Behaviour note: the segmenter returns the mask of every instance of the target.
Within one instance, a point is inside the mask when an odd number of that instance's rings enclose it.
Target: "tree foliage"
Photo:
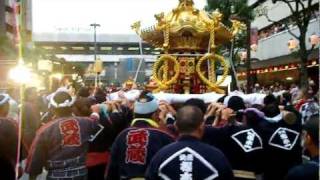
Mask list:
[[[223,15],[223,23],[229,25],[230,25],[230,18],[234,17],[235,16],[239,18],[240,19],[247,21],[252,21],[254,18],[254,14],[252,8],[247,5],[247,0],[207,0],[207,6],[204,8],[208,11],[212,11],[218,9]]]
[[[244,23],[251,22],[254,18],[254,12],[252,8],[247,5],[247,0],[207,0],[207,6],[204,8],[208,11],[213,11],[217,9],[223,14],[223,21],[222,19],[223,24],[229,25],[230,27],[231,23],[230,19],[236,18]],[[234,49],[236,49],[234,53],[235,53],[240,49],[247,48],[246,38],[248,33],[244,30],[238,34],[234,42]],[[227,47],[224,47],[225,49],[231,46],[227,43]],[[237,54],[233,54],[235,55],[234,58]]]

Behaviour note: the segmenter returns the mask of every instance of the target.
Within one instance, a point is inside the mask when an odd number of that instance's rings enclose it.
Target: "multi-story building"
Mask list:
[[[137,74],[138,82],[144,82],[151,74],[152,65],[156,58],[156,57],[160,50],[152,47],[142,42],[142,56],[139,47],[139,37],[136,35],[131,35],[97,34],[97,49],[95,52],[94,47],[93,34],[70,34],[60,33],[54,36],[47,34],[33,34],[33,41],[36,48],[41,48],[46,54],[55,54],[57,57],[62,58],[69,62],[85,64],[88,68],[89,65],[94,63],[94,54],[97,53],[97,59],[100,59],[103,63],[105,73],[101,74],[101,79],[106,82],[111,82],[115,81],[119,82],[123,82],[130,77],[134,78]],[[93,76],[86,79],[89,80],[94,80]]]
[[[251,76],[254,76],[259,82],[263,82],[266,86],[277,81],[283,83],[288,84],[299,81],[299,73],[298,68],[300,60],[297,54],[298,47],[298,43],[285,27],[284,23],[289,24],[290,31],[295,34],[299,34],[299,30],[292,20],[292,14],[288,6],[282,2],[273,3],[272,0],[265,0],[261,1],[255,0],[249,0],[248,2],[250,6],[255,6],[258,13],[258,15],[251,24],[251,28],[258,28],[258,42],[255,51],[251,51],[251,64],[252,72]],[[311,50],[313,41],[311,39],[317,36],[319,38],[319,13],[318,7],[319,7],[318,1],[313,0],[311,10],[314,11],[314,15],[310,21],[307,33],[307,48]],[[318,66],[319,52],[318,48],[314,48],[309,57],[308,74],[317,84],[318,82],[319,71]],[[240,79],[244,79],[245,72],[239,72]],[[267,17],[263,15],[258,16],[261,11],[265,11],[261,14],[267,13],[271,23]]]

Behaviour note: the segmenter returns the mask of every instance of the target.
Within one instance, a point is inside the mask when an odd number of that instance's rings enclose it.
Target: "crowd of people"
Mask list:
[[[175,180],[209,179],[230,180],[234,179],[289,180],[303,179],[308,180],[318,179],[319,171],[319,107],[316,92],[310,89],[302,90],[295,86],[277,93],[262,91],[261,87],[255,86],[255,93],[249,94],[235,92],[213,99],[209,96],[203,95],[206,100],[192,96],[180,103],[172,103],[146,90],[134,90],[140,93],[134,98],[129,98],[125,94],[133,90],[124,89],[114,93],[118,98],[113,98],[105,91],[99,88],[91,89],[87,87],[82,87],[75,93],[66,87],[61,87],[52,93],[39,95],[36,88],[27,88],[20,118],[18,104],[10,94],[0,93],[0,155],[1,179],[13,179],[27,173],[30,179],[36,179],[38,175],[46,173],[46,179],[83,179],[96,180],[105,179],[109,180],[142,179],[154,180],[158,179]],[[19,119],[21,120],[22,137],[18,132]],[[17,163],[19,164],[19,171],[14,170]],[[21,150],[21,157],[16,154]],[[20,139],[22,146],[18,147]]]

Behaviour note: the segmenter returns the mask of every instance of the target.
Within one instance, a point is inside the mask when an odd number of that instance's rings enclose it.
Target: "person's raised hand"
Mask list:
[[[159,108],[160,112],[159,113],[159,119],[163,124],[167,123],[164,121],[166,121],[166,117],[168,112],[169,112],[167,106],[165,105],[160,105]]]
[[[221,119],[225,120],[229,120],[231,117],[235,116],[235,114],[233,110],[229,108],[224,108],[223,110],[222,108],[221,115]]]
[[[100,105],[98,104],[94,104],[96,105],[92,105],[91,108],[92,112],[94,113],[98,113],[99,115],[100,109]]]
[[[215,112],[215,118],[212,125],[214,127],[218,127],[218,124],[219,126],[221,119],[222,121],[221,116],[222,108],[218,108]]]
[[[226,107],[222,104],[218,103],[212,103],[208,106],[205,116],[206,118],[212,116],[216,116],[216,113],[218,109],[221,109]]]
[[[118,92],[118,94],[119,98],[124,99],[126,99],[125,94],[125,92],[121,90],[121,91]]]

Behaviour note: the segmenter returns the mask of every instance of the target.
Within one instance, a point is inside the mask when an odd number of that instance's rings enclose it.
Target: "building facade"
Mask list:
[[[255,0],[249,0],[248,3],[251,6],[256,6],[255,10],[257,15],[251,25],[252,28],[256,28],[258,31],[258,41],[254,50],[251,51],[251,71],[250,75],[255,77],[257,81],[265,83],[265,85],[269,85],[277,81],[284,84],[297,83],[299,79],[299,72],[298,70],[300,62],[298,54],[298,42],[288,31],[284,24],[284,23],[288,24],[290,31],[299,36],[299,30],[291,18],[292,14],[288,6],[282,2],[273,3],[272,0],[259,1]],[[318,47],[319,45],[313,47],[311,39],[313,35],[319,36],[319,18],[318,1],[313,0],[311,9],[314,15],[311,18],[307,33],[306,44],[308,49],[314,49],[307,59],[309,59],[308,66],[308,76],[317,83],[319,74],[318,69],[319,52]],[[240,79],[244,80],[246,76],[245,69],[241,72],[237,72]],[[264,15],[267,14],[268,18]]]

